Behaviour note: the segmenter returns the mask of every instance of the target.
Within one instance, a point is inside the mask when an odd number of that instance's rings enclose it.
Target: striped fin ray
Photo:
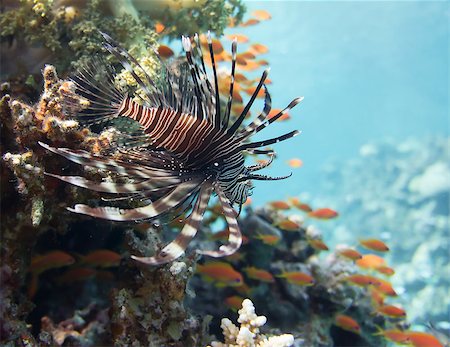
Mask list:
[[[232,207],[229,200],[225,195],[221,188],[217,184],[214,185],[214,189],[219,198],[226,221],[228,225],[229,235],[228,240],[228,244],[224,245],[221,245],[217,251],[210,251],[206,250],[202,251],[198,250],[197,253],[217,258],[222,257],[228,256],[234,254],[240,247],[242,243],[242,236],[236,217],[236,211]]]
[[[106,33],[100,32],[105,40],[104,47],[112,54],[118,59],[121,64],[133,77],[138,84],[143,90],[151,103],[158,106],[168,106],[163,94],[161,92],[156,84],[141,66],[135,58],[125,50],[122,48],[108,35]],[[137,74],[131,65],[130,62],[134,63],[144,74],[148,83],[148,85],[145,84]],[[153,92],[149,87],[150,85],[153,89]]]
[[[223,120],[223,126],[224,128],[228,128],[229,121],[230,117],[232,103],[233,97],[233,93],[235,78],[236,57],[237,47],[237,39],[235,38],[232,43],[232,62],[230,80],[230,86],[228,99],[226,111],[225,116]]]
[[[144,257],[130,256],[135,260],[148,265],[161,265],[172,261],[183,255],[190,242],[195,236],[199,228],[211,195],[212,187],[208,181],[202,187],[191,214],[186,220],[182,229],[175,239],[161,250],[156,256],[150,257]]]
[[[264,106],[263,110],[257,118],[256,118],[249,124],[243,129],[239,132],[238,137],[242,138],[246,137],[253,133],[254,130],[261,124],[262,124],[265,119],[269,113],[271,109],[272,104],[271,103],[271,97],[265,84],[264,83],[265,97],[264,102]]]
[[[152,203],[145,206],[131,209],[123,209],[115,207],[95,207],[93,208],[79,203],[72,208],[68,208],[69,211],[104,219],[115,221],[125,221],[148,220],[156,218],[164,214],[168,213],[173,209],[179,206],[192,195],[198,191],[201,182],[197,181],[191,181],[182,183],[165,195]]]
[[[260,164],[253,165],[248,167],[247,168],[248,171],[251,172],[257,171],[265,168],[269,166],[273,162],[274,158],[274,154],[270,154],[269,160],[266,161]]]
[[[216,66],[214,56],[214,54],[212,42],[210,31],[208,31],[207,36],[207,41],[210,54],[210,58],[211,60],[213,73],[215,88],[215,105],[216,109],[214,121],[214,127],[218,129],[221,127],[221,120],[220,99],[218,81]]]
[[[266,146],[286,140],[299,134],[300,132],[297,130],[295,130],[278,137],[256,142],[250,143],[245,143],[238,147],[237,151],[244,150],[252,148],[256,148]]]

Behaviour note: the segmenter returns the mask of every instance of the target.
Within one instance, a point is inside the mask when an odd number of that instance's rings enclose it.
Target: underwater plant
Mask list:
[[[291,138],[299,133],[295,130],[278,137],[250,143],[249,138],[267,127],[299,103],[303,98],[296,98],[285,108],[269,119],[268,115],[271,109],[271,98],[264,84],[269,72],[265,70],[250,100],[235,121],[230,123],[235,73],[237,41],[232,42],[232,64],[228,98],[224,111],[221,106],[212,40],[208,34],[208,42],[214,85],[209,80],[198,35],[193,38],[196,44],[196,57],[189,37],[182,37],[187,63],[181,64],[179,77],[163,64],[164,76],[158,81],[154,81],[131,54],[122,48],[106,34],[101,33],[105,40],[105,47],[133,77],[144,93],[144,97],[140,96],[142,103],[138,103],[114,85],[114,71],[106,66],[106,75],[101,76],[102,81],[96,81],[96,72],[101,68],[98,62],[81,70],[73,79],[76,92],[88,100],[89,106],[80,113],[80,120],[86,119],[97,124],[121,117],[138,122],[140,134],[124,134],[122,143],[118,143],[115,148],[120,154],[120,159],[115,159],[111,156],[101,156],[78,150],[54,147],[41,143],[43,147],[76,163],[114,172],[129,179],[128,183],[95,182],[76,176],[50,175],[77,186],[100,192],[119,195],[117,199],[137,199],[143,202],[144,206],[128,209],[108,206],[104,207],[94,207],[78,204],[68,210],[73,212],[114,221],[141,221],[180,215],[192,209],[179,235],[156,256],[148,257],[131,256],[135,260],[148,264],[156,265],[169,262],[181,256],[198,229],[212,192],[217,193],[229,230],[228,244],[220,246],[219,251],[197,251],[197,253],[215,257],[223,257],[235,253],[243,241],[232,205],[236,204],[241,207],[251,193],[252,180],[277,180],[289,177],[271,177],[253,173],[270,165],[275,154],[272,150],[257,149]],[[264,86],[265,92],[264,111],[249,124],[240,128],[257,95]],[[245,167],[243,152],[268,154],[271,158],[263,163]],[[137,68],[143,73],[145,82],[138,75]]]

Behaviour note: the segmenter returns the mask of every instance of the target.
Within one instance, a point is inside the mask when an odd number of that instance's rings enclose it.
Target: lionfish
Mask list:
[[[95,207],[79,204],[67,209],[73,212],[113,221],[148,221],[177,216],[188,213],[180,233],[154,257],[131,257],[145,264],[157,265],[170,262],[182,255],[198,230],[212,193],[216,193],[229,230],[228,243],[220,246],[218,250],[197,250],[197,253],[213,257],[221,257],[231,255],[241,247],[242,237],[233,205],[239,205],[239,211],[253,188],[251,180],[276,180],[290,177],[271,177],[255,173],[271,164],[275,151],[260,148],[291,138],[299,133],[295,130],[278,137],[256,142],[248,142],[250,137],[267,127],[300,102],[303,98],[296,98],[282,111],[270,118],[271,98],[264,83],[269,71],[264,71],[255,91],[241,113],[233,122],[230,118],[232,104],[236,62],[237,40],[232,41],[231,77],[228,99],[221,102],[218,79],[211,36],[208,31],[207,39],[212,74],[207,72],[198,34],[193,37],[196,45],[192,45],[190,37],[181,36],[186,59],[177,71],[166,66],[163,60],[155,53],[162,67],[162,76],[156,81],[150,77],[135,58],[106,34],[102,33],[105,49],[116,58],[131,75],[143,92],[142,102],[137,102],[117,87],[114,81],[115,71],[108,63],[101,66],[94,64],[81,68],[71,79],[75,87],[75,92],[88,100],[90,105],[79,115],[90,117],[98,123],[122,117],[138,124],[142,135],[130,134],[126,145],[117,146],[121,159],[114,159],[110,156],[94,155],[86,151],[52,147],[42,143],[43,147],[78,164],[109,171],[128,178],[130,183],[97,182],[78,176],[49,175],[71,184],[98,192],[114,194],[119,197],[111,200],[130,200],[138,196],[145,206],[125,209],[111,206]],[[263,110],[248,126],[242,124],[262,87],[265,93]],[[252,166],[244,166],[244,152],[268,155],[268,160]],[[96,76],[100,70],[106,72],[106,78],[100,82]]]

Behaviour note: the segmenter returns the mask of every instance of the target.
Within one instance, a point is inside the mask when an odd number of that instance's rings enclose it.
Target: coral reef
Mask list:
[[[255,308],[251,300],[245,299],[242,303],[242,308],[238,311],[239,317],[237,321],[241,324],[239,328],[231,322],[228,318],[223,318],[221,324],[225,341],[224,343],[215,341],[212,342],[210,347],[236,347],[240,346],[245,347],[288,347],[293,345],[294,341],[294,336],[289,334],[267,337],[260,333],[260,328],[265,324],[267,320],[265,316],[257,316],[255,313]]]

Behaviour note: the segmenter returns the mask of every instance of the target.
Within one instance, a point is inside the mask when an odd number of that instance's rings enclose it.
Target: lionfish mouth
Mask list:
[[[240,248],[242,238],[233,204],[239,204],[239,211],[252,189],[251,180],[275,180],[289,177],[270,177],[253,173],[270,165],[275,152],[261,148],[290,138],[300,133],[295,130],[278,137],[256,142],[249,142],[249,138],[274,122],[299,103],[304,98],[296,98],[282,111],[270,118],[271,98],[264,83],[269,72],[265,70],[253,94],[241,113],[231,119],[237,44],[235,39],[232,44],[231,79],[226,105],[221,105],[212,41],[209,32],[207,38],[212,74],[207,72],[198,35],[193,36],[194,47],[189,37],[182,37],[182,43],[187,59],[180,67],[180,74],[169,69],[155,51],[162,67],[162,74],[156,82],[149,76],[136,59],[105,33],[101,33],[104,39],[104,46],[132,76],[138,85],[141,93],[137,94],[143,102],[137,103],[114,84],[115,72],[110,65],[100,60],[82,68],[72,79],[77,93],[89,101],[89,106],[78,114],[79,119],[98,125],[117,118],[124,118],[138,125],[140,133],[127,133],[115,149],[120,152],[120,159],[92,154],[86,151],[52,147],[43,143],[39,143],[46,149],[79,164],[112,172],[127,178],[130,183],[96,182],[77,176],[64,176],[48,174],[65,182],[97,192],[112,194],[117,197],[109,201],[138,199],[152,202],[140,207],[125,209],[110,206],[94,207],[78,204],[68,210],[73,212],[114,221],[138,221],[171,218],[187,211],[188,215],[178,236],[153,257],[131,257],[142,263],[156,265],[167,263],[183,255],[189,243],[196,235],[213,191],[217,194],[229,231],[228,243],[216,250],[196,252],[213,257],[224,257],[232,254]],[[264,107],[261,113],[247,125],[242,124],[262,87],[265,90]],[[244,153],[265,154],[270,156],[268,161],[248,167],[244,165]]]

